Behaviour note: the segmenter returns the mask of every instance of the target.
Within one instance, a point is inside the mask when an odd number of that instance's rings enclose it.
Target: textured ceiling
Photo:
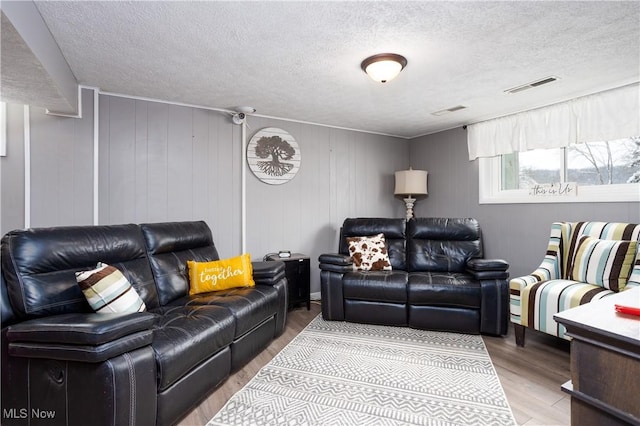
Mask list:
[[[4,13],[0,13],[0,25],[2,29],[0,43],[2,54],[0,64],[0,83],[2,100],[7,102],[42,106],[57,111],[71,111],[77,106],[69,104],[47,72]]]
[[[470,2],[308,2],[181,2],[143,1],[67,2],[49,1],[35,3],[80,84],[99,87],[103,91],[218,108],[232,108],[243,104],[257,108],[257,114],[407,137],[413,137],[536,107],[640,81],[640,2],[554,2],[550,1]],[[394,80],[385,84],[373,82],[360,70],[360,62],[369,55],[392,51],[408,58],[407,68]],[[559,81],[515,94],[504,94],[504,90],[552,75]],[[430,113],[463,104],[467,109],[438,117]]]

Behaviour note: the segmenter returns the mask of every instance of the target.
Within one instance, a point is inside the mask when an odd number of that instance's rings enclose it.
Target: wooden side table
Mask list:
[[[298,253],[292,253],[290,257],[286,258],[279,257],[278,254],[270,254],[264,257],[266,261],[283,261],[285,264],[285,273],[288,283],[288,290],[289,300],[288,304],[289,310],[301,303],[305,302],[308,310],[310,310],[310,257],[304,254]]]
[[[617,313],[614,308],[615,304],[640,307],[640,288],[635,288],[554,315],[555,320],[567,328],[567,334],[572,337],[571,346],[571,381],[564,384],[561,389],[571,395],[571,422],[573,426],[610,425],[640,425],[640,317]]]

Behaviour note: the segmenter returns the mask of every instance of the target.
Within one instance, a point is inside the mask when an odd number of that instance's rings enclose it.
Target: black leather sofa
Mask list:
[[[508,283],[508,265],[505,261],[483,259],[481,230],[476,219],[427,218],[401,219],[377,218],[345,219],[340,232],[339,253],[322,254],[319,258],[321,274],[322,314],[324,319],[399,326],[409,326],[414,328],[479,334],[503,335],[507,333],[509,313]],[[392,271],[354,271],[348,249],[347,237],[374,235],[384,233]]]
[[[255,288],[241,288],[189,296],[186,260],[206,261],[219,259],[211,232],[205,222],[175,222],[137,225],[55,227],[13,231],[4,236],[1,243],[2,385],[2,424],[91,425],[167,425],[175,423],[225,380],[229,374],[243,366],[283,331],[286,319],[287,287],[283,262],[253,262]],[[75,271],[93,268],[98,261],[113,265],[122,271],[145,302],[148,311],[134,314],[93,314],[75,279]]]

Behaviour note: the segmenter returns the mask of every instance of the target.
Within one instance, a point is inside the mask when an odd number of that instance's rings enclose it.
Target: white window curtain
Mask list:
[[[615,140],[640,135],[640,85],[637,83],[627,86],[524,112],[470,125],[467,129],[469,158],[471,162],[479,157],[488,157],[540,148],[557,148],[579,143]]]

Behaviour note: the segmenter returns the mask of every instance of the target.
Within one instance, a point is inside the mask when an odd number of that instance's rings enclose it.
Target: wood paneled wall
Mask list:
[[[205,220],[211,227],[221,258],[241,254],[241,192],[242,150],[241,127],[233,124],[229,114],[217,111],[110,95],[99,94],[98,113],[98,220],[100,224],[134,223],[187,220]],[[403,202],[393,197],[394,171],[407,168],[410,142],[401,139],[310,124],[248,116],[247,140],[263,127],[280,127],[292,134],[300,146],[302,158],[301,168],[296,177],[284,185],[266,185],[246,169],[247,250],[255,260],[280,249],[310,254],[312,269],[311,293],[319,292],[318,254],[336,251],[339,228],[346,217],[403,217]],[[0,227],[2,234],[25,225],[24,196],[29,193],[31,205],[28,213],[31,227],[88,224],[93,222],[93,90],[83,89],[83,119],[48,116],[42,108],[30,107],[30,187],[25,189],[25,171],[23,106],[8,106],[8,156],[0,158]]]
[[[3,235],[10,230],[24,227],[25,211],[25,205],[24,192],[25,184],[24,167],[25,161],[24,138],[24,107],[21,105],[7,104],[6,113],[7,122],[6,157],[0,157],[0,230]]]
[[[89,225],[93,222],[93,92],[86,89],[83,93],[83,119],[63,118],[45,114],[41,108],[30,107],[30,196],[30,214],[32,226],[54,226],[62,224]]]
[[[240,143],[239,128],[230,124],[228,118],[218,112],[157,102],[153,102],[113,96],[100,95],[99,159],[99,223],[134,223],[191,220],[205,220],[214,231],[215,241],[222,256],[240,254],[240,181],[238,172],[240,159]]]
[[[418,138],[411,141],[317,125],[250,116],[247,120],[247,140],[263,127],[280,127],[292,134],[300,146],[302,158],[301,168],[295,178],[283,185],[269,185],[261,182],[247,169],[246,191],[247,219],[247,250],[255,260],[280,249],[310,254],[312,269],[312,292],[319,292],[318,254],[336,251],[340,225],[346,217],[403,217],[404,206],[401,200],[393,198],[394,171],[411,167],[429,170],[429,196],[416,202],[416,216],[476,217],[482,225],[486,256],[506,259],[511,265],[511,276],[519,276],[530,272],[540,263],[546,247],[551,221],[591,220],[640,222],[639,203],[578,203],[483,205],[478,204],[478,162],[467,160],[466,131],[460,128]],[[242,153],[241,128],[233,124],[228,114],[211,110],[102,94],[99,98],[99,159],[98,222],[102,224],[153,222],[179,220],[204,220],[211,226],[221,257],[230,257],[241,253],[241,161]],[[7,104],[7,157],[0,157],[0,232],[25,227],[25,216],[33,227],[89,224],[93,223],[93,90],[84,89],[83,94],[83,119],[48,116],[42,108],[29,107],[30,155],[25,163],[24,106]],[[31,167],[29,188],[25,187],[25,164]]]
[[[393,197],[394,183],[394,172],[405,168],[408,163],[408,144],[405,140],[320,126],[249,117],[248,139],[259,130],[266,127],[280,127],[287,131],[296,139],[301,151],[301,167],[297,175],[288,183],[280,185],[269,185],[261,182],[249,171],[247,177],[247,249],[253,255],[287,250],[308,254],[311,258],[311,292],[319,292],[319,274],[317,259],[321,253],[337,251],[337,244],[341,223],[348,217],[403,217],[404,204]]]

